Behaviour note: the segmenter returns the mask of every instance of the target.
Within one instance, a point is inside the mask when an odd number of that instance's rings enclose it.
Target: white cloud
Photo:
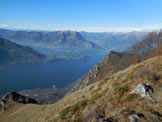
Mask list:
[[[0,24],[0,28],[11,29],[26,30],[36,30],[49,31],[64,30],[82,31],[95,32],[124,32],[139,31],[151,31],[160,30],[162,28],[162,24],[154,25],[155,26],[139,27],[97,27],[81,28],[65,28],[67,29],[63,28],[58,29],[56,28],[50,28],[34,27],[35,26],[30,27],[14,26],[12,26],[4,24]]]

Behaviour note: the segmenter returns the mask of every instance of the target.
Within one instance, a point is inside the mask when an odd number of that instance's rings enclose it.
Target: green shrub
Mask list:
[[[100,87],[106,83],[108,81],[102,80],[104,81],[100,81],[98,84],[99,88]]]
[[[62,119],[66,119],[66,115],[70,114],[68,113],[76,112],[79,108],[84,107],[89,104],[95,104],[95,100],[96,100],[101,97],[105,95],[108,90],[109,89],[106,89],[104,90],[99,94],[95,96],[94,95],[91,99],[87,99],[80,101],[77,103],[71,106],[69,106],[64,109],[60,112],[60,118]],[[79,122],[80,119],[79,118],[75,120],[75,122]]]
[[[88,104],[95,104],[95,99],[94,101],[93,97],[89,100]]]
[[[60,112],[60,117],[61,119],[65,119],[65,118],[68,113],[75,112],[81,107],[84,107],[88,104],[89,100],[87,99],[80,101],[77,103],[64,109]]]
[[[110,78],[105,78],[105,79],[99,82],[98,86],[100,87],[106,83]]]
[[[124,83],[128,82],[128,79],[127,78],[122,81]]]
[[[76,117],[73,121],[74,122],[83,122],[83,120],[81,116]]]
[[[65,117],[70,111],[70,106],[64,109],[60,112],[60,117],[61,119],[65,119]]]
[[[92,99],[95,101],[96,100],[100,98],[105,95],[108,90],[109,89],[106,89],[104,90],[99,94],[96,95],[91,98]]]
[[[87,105],[89,100],[87,99],[80,101],[77,103],[79,107],[83,107]]]
[[[122,99],[121,100],[120,102],[122,103],[129,102],[134,100],[139,96],[136,94],[130,94],[128,95]]]
[[[113,89],[116,91],[122,94],[125,94],[123,93],[128,92],[129,88],[128,90],[128,87],[124,86],[117,86]]]
[[[131,80],[135,77],[134,72],[131,72],[128,76],[128,80]]]

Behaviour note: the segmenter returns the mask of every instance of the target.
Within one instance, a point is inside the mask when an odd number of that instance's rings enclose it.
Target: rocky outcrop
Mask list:
[[[139,83],[133,91],[131,91],[131,94],[138,94],[142,97],[146,97],[150,99],[153,99],[153,95],[152,97],[150,90],[151,91],[153,92],[153,88],[149,85],[148,84],[140,83],[140,85]]]
[[[129,116],[128,115],[129,122],[139,122],[143,119],[146,119],[144,115],[139,113],[137,113],[134,111],[133,110]]]
[[[78,90],[83,88],[88,85],[93,83],[102,79],[106,76],[111,75],[114,73],[124,69],[135,63],[135,60],[137,56],[133,54],[120,53],[118,52],[110,51],[110,52],[104,59],[101,63],[95,65],[94,68],[89,71],[89,73],[80,78],[77,82],[76,85],[75,85],[70,93],[71,93]]]
[[[5,108],[5,105],[6,101],[5,100],[1,100],[0,103],[0,104],[2,108],[2,112],[4,112]]]
[[[9,101],[14,101],[20,103],[27,104],[32,103],[33,104],[37,104],[37,101],[33,99],[23,96],[15,92],[10,92],[8,93],[4,96],[3,97],[0,103],[1,103],[2,108],[2,112],[5,112],[3,111],[7,108],[6,105]]]
[[[135,113],[135,114],[128,115],[130,116],[128,117],[130,122],[139,122],[140,120],[140,116],[139,118],[138,114]]]

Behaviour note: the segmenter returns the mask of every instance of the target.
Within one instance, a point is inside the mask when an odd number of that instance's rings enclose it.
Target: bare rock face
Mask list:
[[[137,85],[135,89],[130,93],[133,94],[138,94],[142,96],[140,97],[146,97],[150,99],[153,99],[153,97],[150,92],[151,91],[153,91],[153,89],[150,85],[142,83],[141,83]]]
[[[33,99],[23,96],[15,92],[10,92],[8,93],[4,96],[3,97],[1,101],[0,102],[0,103],[2,107],[2,112],[4,112],[6,108],[6,103],[10,101],[14,101],[20,103],[27,104],[32,103],[33,104],[37,104],[37,101]]]

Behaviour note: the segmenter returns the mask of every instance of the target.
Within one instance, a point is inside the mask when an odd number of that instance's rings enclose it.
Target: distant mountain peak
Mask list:
[[[29,44],[32,43],[40,44],[41,45],[42,43],[54,48],[54,49],[59,47],[60,48],[67,49],[65,48],[69,49],[73,48],[74,49],[86,49],[98,47],[96,45],[91,42],[90,42],[83,37],[79,32],[75,31],[68,30],[64,31],[57,31],[47,32],[39,31],[41,32],[33,31],[15,31],[0,29],[0,37],[2,37],[7,39],[16,41],[20,42],[24,42]]]

